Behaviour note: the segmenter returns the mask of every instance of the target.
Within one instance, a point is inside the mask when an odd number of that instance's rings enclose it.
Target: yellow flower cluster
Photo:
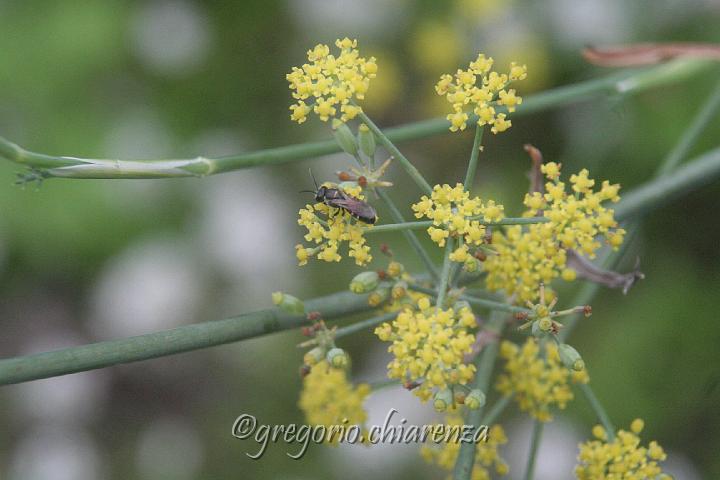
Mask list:
[[[496,474],[505,475],[510,471],[508,465],[499,454],[498,447],[507,443],[508,439],[501,425],[494,425],[489,429],[487,441],[480,441],[476,447],[475,461],[470,478],[474,480],[490,480],[492,476],[489,469],[493,467]],[[426,446],[421,447],[421,455],[427,463],[437,466],[445,470],[452,472],[460,450],[461,442],[449,441],[434,447]],[[464,423],[460,415],[449,415],[445,421],[445,426],[458,427]]]
[[[570,379],[573,383],[587,383],[589,378],[585,370],[579,371],[573,371],[564,366],[560,359],[557,347],[554,343],[546,343],[543,352],[535,338],[530,338],[520,347],[508,341],[503,341],[500,350],[500,356],[506,361],[503,374],[499,375],[496,387],[502,394],[507,395],[513,394],[521,410],[526,411],[539,421],[547,422],[552,420],[550,409],[553,405],[563,410],[567,403],[574,398],[569,383]]]
[[[347,380],[345,369],[331,368],[327,361],[323,360],[313,367],[303,380],[303,387],[300,395],[299,406],[304,413],[308,424],[313,425],[324,425],[329,427],[334,425],[345,426],[359,425],[362,429],[367,419],[367,414],[363,408],[363,404],[371,390],[369,385],[363,383],[355,387]],[[337,442],[337,438],[332,439]]]
[[[494,60],[480,53],[476,60],[470,63],[467,70],[458,69],[455,75],[446,74],[442,75],[435,88],[438,95],[445,96],[447,100],[453,107],[453,112],[447,115],[451,132],[461,131],[466,128],[469,116],[467,110],[471,105],[474,113],[478,116],[478,125],[492,125],[491,131],[495,134],[507,130],[511,125],[511,121],[507,119],[505,113],[497,113],[494,107],[499,106],[505,107],[509,113],[514,112],[517,105],[522,104],[522,98],[516,95],[516,90],[506,88],[511,82],[525,79],[527,75],[527,69],[525,65],[519,65],[512,63],[508,74],[499,74],[492,70]]]
[[[579,465],[575,468],[575,474],[579,480],[643,480],[647,479],[664,480],[671,480],[670,476],[662,473],[662,469],[658,466],[658,462],[666,459],[666,455],[662,447],[656,441],[651,441],[647,447],[641,447],[639,435],[644,426],[644,422],[640,419],[636,419],[631,423],[630,431],[620,430],[613,441],[608,441],[606,431],[598,424],[593,429],[593,434],[596,439],[580,444],[580,452],[578,456]]]
[[[315,243],[316,247],[308,247],[298,244],[295,248],[298,261],[301,266],[307,264],[309,259],[314,256],[321,260],[328,262],[339,262],[342,258],[339,252],[341,242],[348,242],[349,247],[348,256],[354,258],[357,265],[364,266],[372,260],[369,247],[363,234],[366,228],[370,227],[355,220],[347,211],[329,206],[320,202],[313,205],[308,204],[299,210],[298,224],[307,228],[307,233],[304,237],[306,241]],[[343,191],[352,196],[359,199],[364,199],[361,193],[362,189],[358,186],[344,186]],[[330,184],[323,184],[327,186],[336,187]]]
[[[465,307],[456,312],[452,309],[442,310],[431,306],[428,298],[422,298],[417,302],[418,310],[403,309],[392,323],[384,323],[376,328],[375,333],[383,341],[392,341],[387,350],[394,355],[394,359],[388,364],[388,377],[421,385],[413,390],[424,402],[432,396],[434,389],[446,389],[457,384],[464,385],[473,378],[475,367],[464,363],[464,356],[472,351],[474,336],[467,331],[477,325],[475,317],[470,308]]]
[[[469,256],[468,246],[482,244],[485,240],[486,229],[482,222],[497,222],[503,218],[504,207],[491,200],[484,204],[478,196],[471,199],[463,184],[457,183],[455,187],[451,187],[447,184],[434,186],[430,198],[422,196],[419,202],[411,206],[417,219],[424,217],[433,221],[433,226],[429,227],[427,231],[431,239],[440,246],[444,246],[448,237],[461,238],[461,245],[451,254],[450,259],[456,262],[465,262]]]
[[[566,188],[566,184],[560,181],[560,165],[552,161],[542,166],[542,171],[549,180],[545,185],[545,193],[526,194],[524,203],[527,208],[526,216],[543,216],[551,220],[546,223],[509,227],[503,232],[493,231],[492,243],[498,255],[489,255],[484,265],[487,272],[487,287],[491,290],[504,290],[509,295],[516,295],[517,302],[536,301],[540,283],[548,284],[560,275],[566,281],[575,280],[576,272],[566,267],[566,249],[573,249],[591,258],[601,246],[596,237],[602,235],[613,248],[617,248],[623,241],[625,230],[618,228],[613,209],[605,208],[602,203],[608,200],[616,203],[619,199],[619,185],[604,181],[598,191],[593,190],[595,183],[586,169],[570,177],[571,191]]]
[[[339,116],[342,122],[355,118],[362,108],[354,104],[354,100],[362,100],[369,87],[370,80],[376,76],[377,66],[374,56],[368,59],[360,57],[356,40],[345,38],[334,43],[341,50],[337,56],[330,53],[329,45],[319,44],[307,52],[308,63],[299,68],[295,66],[286,77],[297,103],[290,106],[292,120],[302,124],[307,119],[307,115],[313,110],[323,122]]]

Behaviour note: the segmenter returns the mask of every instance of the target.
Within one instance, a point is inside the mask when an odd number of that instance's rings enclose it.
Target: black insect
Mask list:
[[[361,222],[369,224],[375,224],[377,220],[377,214],[374,208],[369,204],[348,194],[340,188],[336,188],[323,186],[318,186],[313,175],[313,180],[316,187],[316,191],[307,191],[315,195],[315,200],[334,208],[342,209]]]

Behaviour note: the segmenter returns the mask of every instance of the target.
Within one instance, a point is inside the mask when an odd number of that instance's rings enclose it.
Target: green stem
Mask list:
[[[450,237],[446,239],[445,251],[442,266],[442,270],[437,291],[437,297],[436,306],[440,309],[444,309],[444,305],[448,290],[451,267],[451,263],[449,257],[453,250],[454,239]]]
[[[588,384],[580,384],[579,387],[595,412],[599,420],[607,433],[608,441],[612,442],[615,437],[615,429],[607,413],[598,399]]]
[[[485,392],[488,388],[491,374],[493,370],[499,347],[496,340],[485,345],[477,358],[475,363],[477,370],[475,377],[472,382],[471,388],[477,388]],[[471,478],[472,470],[474,465],[476,452],[476,445],[471,442],[467,443],[461,443],[459,453],[453,471],[453,480],[467,480]],[[486,328],[488,331],[496,334],[496,338],[500,338],[503,329],[508,317],[504,314],[493,312]],[[469,410],[465,423],[476,430],[482,423],[483,413],[484,408],[473,410]]]
[[[464,181],[465,189],[469,191],[471,190],[474,180],[480,151],[481,147],[483,134],[484,130],[484,126],[477,125],[476,128],[471,154]]]
[[[41,154],[29,151],[0,137],[0,157],[27,166],[46,170],[43,174],[53,177],[76,178],[115,178],[120,179],[143,178],[165,178],[210,175],[258,166],[283,164],[338,152],[340,148],[334,139],[316,142],[290,145],[217,158],[198,157],[193,159],[128,161],[111,159],[89,159]],[[513,114],[514,118],[568,105],[578,101],[621,92],[625,95],[637,93],[650,88],[674,83],[692,77],[712,63],[687,60],[676,60],[667,64],[643,69],[624,70],[604,77],[560,87],[526,97],[521,107]],[[442,117],[407,124],[385,130],[385,137],[392,142],[403,142],[448,133],[448,121]],[[472,114],[469,121],[476,122],[476,117]],[[666,65],[674,65],[671,70]],[[648,82],[648,78],[655,80]]]
[[[420,242],[418,238],[412,230],[402,229],[403,234],[427,269],[431,276],[436,280],[439,278],[437,268],[427,252]],[[413,222],[405,222],[403,215],[387,193],[381,189],[377,188],[374,190],[378,196],[382,199],[387,206],[393,219],[400,224],[409,223]],[[371,228],[368,232],[376,229],[375,228]]]
[[[388,387],[402,385],[397,379],[386,379],[378,381],[369,383],[371,391],[376,391],[381,390]]]
[[[193,324],[139,336],[102,342],[42,353],[0,360],[0,386],[101,368],[171,355],[247,339],[295,328],[307,323],[306,315],[290,315],[278,309],[268,309],[221,320]],[[366,295],[358,295],[348,292],[343,292],[306,301],[306,311],[319,311],[323,318],[329,319],[370,310]]]
[[[385,322],[392,321],[398,314],[398,312],[390,312],[385,314],[357,322],[337,329],[335,333],[335,338],[340,338],[358,332]]]
[[[419,171],[402,153],[395,145],[369,117],[363,111],[359,115],[360,119],[364,122],[375,136],[379,142],[391,155],[397,159],[408,174],[423,191],[428,195],[432,193],[432,188]]]
[[[433,225],[433,221],[412,221],[390,224],[376,225],[364,231],[366,234],[375,233],[382,233],[406,230],[425,229]],[[540,223],[545,223],[551,221],[545,217],[508,217],[496,222],[488,222],[482,221],[480,217],[468,217],[474,220],[481,220],[480,223],[486,226],[497,226],[522,225]]]
[[[684,132],[677,143],[667,156],[659,169],[656,175],[664,175],[675,169],[680,162],[685,158],[706,127],[715,116],[720,108],[720,83],[719,81],[709,96],[697,113],[689,127]]]
[[[489,426],[493,424],[495,421],[503,412],[509,404],[512,398],[512,395],[506,395],[508,396],[503,396],[499,399],[497,401],[482,420],[482,424]]]
[[[529,309],[495,301],[462,294],[457,298],[464,300],[473,305],[489,309],[495,311],[514,313],[527,313],[531,311]],[[437,295],[437,291],[415,284],[409,284],[408,288],[412,290],[434,296]]]
[[[534,478],[534,474],[537,456],[542,437],[544,423],[536,420],[534,423],[527,465],[524,478],[526,480],[531,480]]]

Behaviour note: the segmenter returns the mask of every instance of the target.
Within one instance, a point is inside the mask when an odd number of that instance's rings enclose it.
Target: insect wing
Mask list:
[[[353,216],[366,223],[374,224],[377,218],[376,210],[369,204],[365,202],[346,195],[345,198],[339,199],[333,199],[331,202],[332,206],[345,209],[347,211]]]

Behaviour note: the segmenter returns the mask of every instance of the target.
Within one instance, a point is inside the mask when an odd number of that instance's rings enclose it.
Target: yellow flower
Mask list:
[[[526,411],[537,420],[545,422],[552,420],[551,407],[556,406],[561,409],[574,397],[568,381],[576,383],[587,383],[589,378],[585,370],[579,371],[571,371],[563,365],[560,359],[557,347],[553,342],[545,344],[543,352],[536,339],[530,338],[522,346],[518,346],[508,341],[503,341],[500,350],[500,356],[506,361],[503,372],[498,378],[496,388],[505,395],[513,395],[521,410]]]
[[[594,257],[601,244],[597,239],[602,235],[608,244],[616,249],[622,244],[625,231],[617,226],[613,210],[603,206],[603,202],[619,200],[619,185],[604,181],[599,191],[593,191],[594,182],[585,168],[569,179],[573,191],[568,192],[565,183],[560,181],[560,165],[551,161],[540,168],[549,181],[545,185],[545,193],[526,194],[524,203],[527,208],[526,216],[545,216],[550,222],[523,226],[512,226],[503,231],[497,230],[493,232],[492,243],[497,255],[488,256],[484,266],[488,274],[486,283],[489,290],[503,290],[509,295],[515,295],[519,303],[536,300],[541,282],[549,286],[551,281],[559,276],[568,282],[576,278],[574,271],[567,268],[567,250],[572,249],[590,258]]]
[[[417,203],[412,206],[416,218],[427,218],[433,221],[433,225],[427,229],[431,239],[441,247],[445,245],[447,237],[461,238],[463,244],[451,254],[451,261],[464,262],[469,256],[468,246],[476,246],[485,242],[486,227],[480,222],[497,222],[503,218],[504,207],[491,200],[484,204],[478,197],[471,198],[462,183],[458,183],[454,188],[446,184],[435,186],[430,198],[423,196]]]
[[[298,224],[307,228],[307,233],[304,237],[306,241],[316,244],[313,248],[307,248],[296,244],[296,255],[300,266],[307,264],[309,258],[314,256],[321,260],[328,262],[338,262],[343,258],[338,251],[340,244],[348,242],[348,256],[354,258],[357,265],[364,266],[372,260],[369,247],[364,236],[365,230],[370,227],[356,220],[347,211],[329,206],[320,202],[313,205],[309,204],[299,210]],[[355,198],[363,199],[360,186],[355,187],[344,187],[344,191]],[[325,183],[326,186],[337,187],[334,185]]]
[[[487,433],[487,441],[477,442],[475,460],[470,478],[474,480],[488,480],[492,477],[490,469],[500,475],[506,475],[509,471],[509,467],[500,455],[498,450],[500,446],[506,444],[508,440],[501,425],[493,425]],[[452,472],[460,450],[461,445],[460,441],[455,441],[455,437],[450,436],[450,441],[431,446],[424,445],[421,449],[421,455],[426,462]],[[459,428],[465,423],[459,415],[452,414],[447,416],[444,425],[447,433],[447,426]]]
[[[643,480],[647,479],[670,480],[670,476],[663,473],[657,461],[666,460],[666,454],[660,445],[654,441],[650,442],[648,447],[641,446],[641,441],[638,435],[642,430],[644,423],[639,418],[632,422],[630,431],[620,430],[612,441],[608,441],[608,436],[603,428],[598,425],[593,428],[594,439],[581,444],[575,474],[579,480],[592,480],[610,478],[618,480]]]
[[[516,95],[515,89],[505,89],[511,82],[525,79],[527,75],[525,66],[520,66],[513,62],[509,74],[500,74],[491,70],[493,66],[493,59],[480,53],[476,60],[470,63],[467,70],[458,69],[454,76],[447,74],[442,75],[435,88],[438,95],[445,96],[448,102],[452,104],[453,112],[447,115],[451,131],[455,132],[464,130],[467,125],[468,115],[465,110],[470,109],[478,116],[478,125],[492,125],[491,131],[495,134],[506,130],[512,125],[504,113],[496,114],[494,106],[504,106],[510,114],[515,111],[516,106],[522,104],[522,98]]]
[[[377,65],[374,56],[367,59],[360,57],[356,41],[345,38],[334,43],[340,51],[337,55],[331,55],[329,46],[320,44],[307,52],[308,63],[298,67],[293,67],[292,71],[286,75],[293,97],[298,102],[290,106],[292,120],[302,124],[306,120],[308,114],[313,110],[323,122],[338,117],[344,122],[355,117],[362,111],[360,107],[352,103],[356,100],[362,100],[369,87],[370,80],[377,75]]]
[[[362,430],[367,419],[367,414],[363,408],[363,404],[366,398],[370,393],[370,386],[366,384],[360,384],[355,387],[348,380],[344,369],[332,368],[324,359],[312,367],[308,375],[304,377],[302,390],[300,395],[299,406],[304,413],[308,424],[313,425],[324,425],[328,427],[335,425],[349,427],[357,424]],[[330,443],[337,443],[339,437],[335,437],[325,441],[334,440]]]
[[[474,336],[468,332],[468,328],[475,325],[474,316],[467,306],[457,312],[452,309],[441,310],[431,306],[427,298],[422,298],[418,300],[418,311],[403,309],[392,323],[385,323],[376,328],[375,333],[383,341],[392,341],[387,350],[394,355],[394,359],[388,364],[388,377],[421,384],[412,391],[423,401],[427,401],[436,390],[443,390],[457,384],[466,385],[473,377],[476,367],[464,363],[464,355],[471,353]]]

